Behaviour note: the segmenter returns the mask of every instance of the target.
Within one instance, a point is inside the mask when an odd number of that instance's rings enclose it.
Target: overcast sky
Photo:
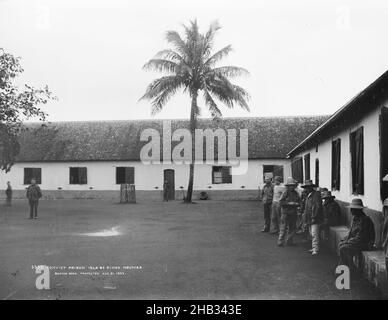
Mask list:
[[[47,84],[60,100],[45,107],[51,121],[70,120],[138,119],[150,118],[150,102],[138,102],[148,83],[159,75],[142,70],[142,65],[158,51],[168,47],[164,37],[166,30],[182,31],[181,24],[197,17],[201,29],[206,30],[211,21],[218,20],[222,27],[216,40],[216,49],[232,44],[234,50],[224,64],[233,64],[250,70],[250,76],[236,81],[251,93],[250,113],[238,109],[228,110],[223,106],[224,116],[262,116],[331,114],[388,69],[388,0],[349,1],[287,1],[163,0],[120,1],[116,0],[62,0],[38,1],[0,0],[0,46],[6,51],[22,57],[22,62],[25,72],[21,80],[39,87]],[[189,118],[189,97],[180,94],[171,100],[157,118]],[[209,116],[207,112],[203,111],[203,116]]]

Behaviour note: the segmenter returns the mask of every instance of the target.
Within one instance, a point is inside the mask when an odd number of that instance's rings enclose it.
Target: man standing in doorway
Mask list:
[[[12,189],[11,184],[8,180],[7,184],[7,188],[5,192],[6,194],[6,206],[11,206],[12,204]]]
[[[164,180],[163,189],[163,201],[167,201],[168,203],[169,197],[169,183],[167,179]]]
[[[30,215],[29,219],[37,219],[37,209],[39,201],[39,200],[42,196],[42,193],[40,188],[36,183],[36,179],[34,178],[32,179],[31,180],[31,185],[27,188],[27,192],[26,195],[28,199],[30,208]]]
[[[312,239],[312,249],[308,250],[314,255],[318,255],[320,247],[320,230],[320,225],[323,221],[322,202],[320,193],[314,189],[316,186],[312,180],[306,180],[304,185],[301,186],[306,190],[307,196],[305,204],[305,214],[306,224],[309,228],[309,232]]]
[[[261,197],[262,195],[262,199],[264,210],[264,227],[262,231],[262,232],[266,233],[270,231],[271,217],[271,210],[273,198],[274,190],[273,186],[269,177],[266,177],[264,181],[265,183],[264,188],[263,186]]]

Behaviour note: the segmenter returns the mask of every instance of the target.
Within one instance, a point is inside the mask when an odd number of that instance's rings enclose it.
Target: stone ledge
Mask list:
[[[358,258],[356,258],[356,263],[357,267],[361,269],[365,277],[372,283],[381,290],[384,295],[388,297],[388,284],[386,272],[385,255],[383,251],[379,250],[377,251],[363,251],[361,256]],[[339,254],[338,247],[339,243],[346,235],[349,229],[345,226],[337,226],[335,227],[330,227],[329,244],[330,249],[338,254]]]

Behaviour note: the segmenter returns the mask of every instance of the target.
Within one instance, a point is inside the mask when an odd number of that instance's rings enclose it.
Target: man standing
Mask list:
[[[163,189],[163,201],[167,201],[168,203],[169,197],[169,183],[167,179],[164,180]]]
[[[332,226],[336,226],[340,225],[341,210],[339,204],[334,200],[335,196],[332,195],[330,191],[323,191],[321,194],[322,199],[323,203],[323,222],[321,227],[322,235],[322,239],[326,240],[328,239],[329,229]]]
[[[39,200],[42,196],[42,193],[40,188],[36,183],[36,179],[34,178],[32,179],[31,180],[31,184],[27,189],[27,191],[26,195],[29,201],[30,211],[30,218],[28,219],[37,219],[37,209]]]
[[[320,247],[319,238],[319,227],[323,220],[322,203],[321,196],[320,192],[319,192],[314,189],[315,185],[311,180],[306,180],[304,185],[301,186],[306,190],[307,196],[305,204],[305,214],[306,224],[309,228],[309,232],[312,239],[312,249],[308,251],[312,252],[312,255],[318,255]]]
[[[273,230],[270,234],[278,234],[280,229],[280,217],[281,215],[280,210],[280,206],[279,202],[282,195],[285,190],[285,187],[281,185],[281,177],[277,176],[276,175],[274,179],[275,185],[273,191],[273,198],[271,216],[271,220],[273,228]]]
[[[262,231],[262,232],[266,233],[270,231],[271,217],[271,210],[273,198],[274,190],[272,183],[270,178],[266,177],[265,180],[265,184],[262,190],[262,191],[261,195],[264,209],[264,227]]]
[[[12,204],[12,189],[11,184],[8,180],[7,185],[7,187],[5,192],[6,194],[6,206],[11,206]]]
[[[373,247],[375,239],[375,232],[374,225],[371,219],[363,212],[364,206],[362,200],[358,198],[356,198],[351,201],[351,203],[349,207],[352,215],[353,216],[352,223],[350,230],[346,238],[339,243],[340,264],[347,265],[350,269],[354,269],[353,261],[353,257],[362,251],[371,250]]]
[[[298,193],[295,189],[297,185],[296,181],[291,177],[286,179],[286,189],[283,193],[279,201],[281,209],[281,222],[279,235],[278,242],[278,246],[282,247],[286,244],[291,246],[294,245],[293,238],[295,234],[297,218],[297,209],[300,205],[300,197]]]

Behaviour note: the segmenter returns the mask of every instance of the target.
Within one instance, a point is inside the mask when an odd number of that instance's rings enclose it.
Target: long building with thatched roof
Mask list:
[[[135,184],[138,199],[144,197],[155,199],[161,199],[164,180],[168,180],[172,198],[181,199],[188,185],[189,165],[166,161],[166,154],[173,151],[180,141],[172,141],[167,153],[163,137],[174,134],[179,129],[189,128],[188,120],[175,120],[167,121],[172,127],[166,134],[164,126],[166,121],[158,120],[122,120],[116,121],[60,122],[48,123],[45,127],[37,123],[26,124],[28,129],[20,137],[20,152],[9,174],[0,173],[1,183],[10,181],[17,195],[24,198],[24,191],[32,177],[37,178],[46,198],[118,198],[120,185],[124,183]],[[228,163],[221,164],[217,162],[218,147],[221,140],[218,136],[214,141],[215,162],[209,162],[204,151],[203,163],[195,166],[194,188],[196,197],[201,191],[205,191],[213,198],[253,198],[257,196],[258,187],[262,185],[264,176],[278,175],[283,178],[291,175],[291,163],[286,154],[326,120],[328,116],[301,116],[295,117],[227,118],[217,121],[206,119],[199,120],[198,129],[209,129],[214,132],[218,129],[228,130],[235,129],[237,133],[244,129],[248,131],[247,148],[247,172],[233,174],[231,167]],[[141,159],[142,149],[150,142],[141,140],[141,135],[149,128],[161,136],[160,163],[146,164]],[[234,141],[227,141],[227,150],[235,141],[236,155],[241,148],[238,134]],[[205,152],[208,141],[204,145]]]

